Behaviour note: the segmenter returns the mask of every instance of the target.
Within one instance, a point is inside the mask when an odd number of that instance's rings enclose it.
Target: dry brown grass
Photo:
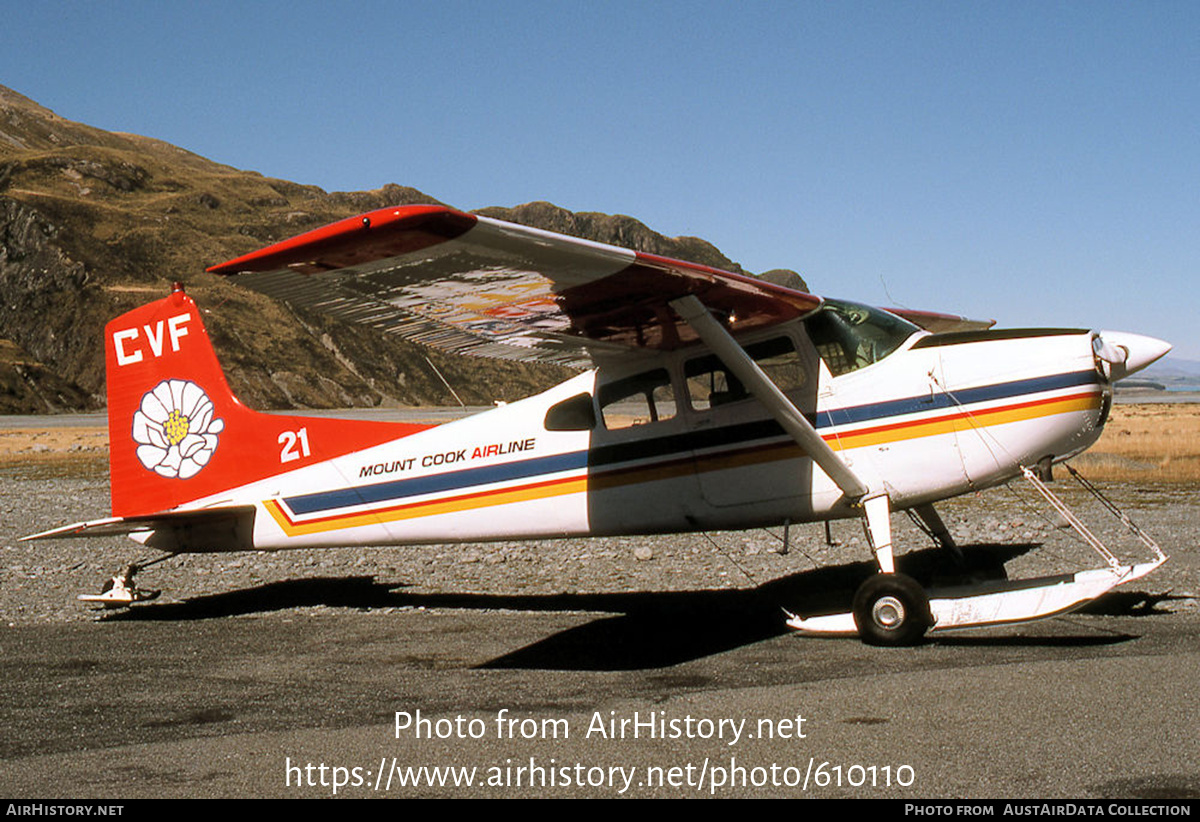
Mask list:
[[[108,460],[108,432],[106,428],[83,427],[71,428],[58,428],[0,430],[0,466],[29,465],[82,461]]]
[[[1200,403],[1186,404],[1158,404],[1146,403],[1115,405],[1101,439],[1090,450],[1073,461],[1089,478],[1106,480],[1193,483],[1200,482]]]
[[[1102,438],[1089,451],[1072,461],[1087,477],[1100,480],[1200,484],[1200,403],[1188,404],[1130,404],[1114,406]],[[0,430],[0,466],[81,461],[106,460],[108,455],[108,434],[105,428],[48,428],[37,430]]]

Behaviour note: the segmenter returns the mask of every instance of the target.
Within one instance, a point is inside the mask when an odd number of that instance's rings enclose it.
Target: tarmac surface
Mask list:
[[[632,539],[185,557],[146,571],[141,583],[166,589],[161,598],[126,611],[92,611],[73,601],[137,554],[129,541],[21,543],[19,535],[106,513],[107,482],[101,470],[86,467],[0,470],[0,582],[0,795],[14,798],[528,796],[742,796],[932,798],[1200,798],[1198,544],[1200,501],[1193,489],[1115,487],[1108,490],[1173,556],[1165,567],[1082,612],[1032,624],[937,635],[915,649],[878,649],[851,639],[806,639],[786,632],[780,608],[848,598],[869,567],[852,523],[836,524],[837,547],[825,546],[818,526],[795,528],[789,553],[762,532]],[[942,513],[970,554],[1006,561],[1011,577],[1043,572],[1041,554],[1077,567],[1100,564],[1059,547],[1061,528],[1033,517],[1003,489],[946,504]],[[897,516],[902,570],[941,557]]]

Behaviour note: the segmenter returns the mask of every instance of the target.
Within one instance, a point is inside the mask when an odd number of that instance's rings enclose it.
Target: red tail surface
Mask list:
[[[256,481],[408,435],[430,426],[299,417],[257,413],[243,406],[230,390],[194,302],[179,287],[168,297],[129,312],[107,324],[105,333],[112,507],[114,516],[130,517],[161,512]]]

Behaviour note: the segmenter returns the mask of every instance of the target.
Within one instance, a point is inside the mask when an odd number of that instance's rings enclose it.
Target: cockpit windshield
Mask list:
[[[898,348],[901,344],[920,329],[911,323],[886,311],[865,305],[839,300],[826,299],[820,309],[804,322],[811,340],[833,376],[838,376],[878,362]]]

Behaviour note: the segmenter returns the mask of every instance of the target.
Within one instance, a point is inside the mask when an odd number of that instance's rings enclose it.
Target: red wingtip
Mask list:
[[[336,269],[415,251],[461,235],[475,225],[476,218],[472,215],[442,206],[427,205],[389,207],[338,221],[208,268],[209,273],[225,275],[287,268],[307,272]]]

